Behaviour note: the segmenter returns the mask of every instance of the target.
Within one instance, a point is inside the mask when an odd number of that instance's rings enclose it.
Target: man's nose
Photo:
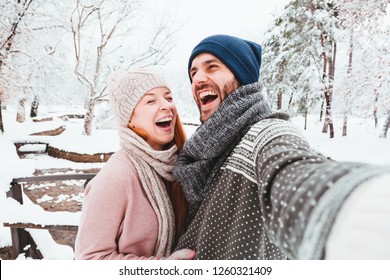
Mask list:
[[[205,72],[201,70],[198,70],[194,75],[192,78],[193,84],[201,83],[206,81],[207,80],[207,76]]]

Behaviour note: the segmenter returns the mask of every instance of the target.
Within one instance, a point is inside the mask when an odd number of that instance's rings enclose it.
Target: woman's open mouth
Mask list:
[[[156,122],[156,126],[160,127],[161,128],[169,128],[171,125],[173,118],[173,116],[168,116],[170,117],[165,117],[161,119]]]

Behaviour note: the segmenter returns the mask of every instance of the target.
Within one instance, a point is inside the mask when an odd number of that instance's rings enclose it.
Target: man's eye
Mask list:
[[[152,104],[156,101],[152,100],[149,100],[145,103],[150,104]]]

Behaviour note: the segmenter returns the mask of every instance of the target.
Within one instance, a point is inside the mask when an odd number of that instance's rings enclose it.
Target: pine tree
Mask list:
[[[263,70],[263,80],[273,96],[273,100],[277,100],[277,107],[287,109],[293,113],[299,113],[307,116],[309,110],[312,108],[320,101],[322,92],[329,96],[331,86],[327,80],[328,70],[329,49],[333,51],[333,30],[335,23],[334,16],[330,13],[330,9],[324,1],[310,0],[303,1],[291,1],[286,7],[282,15],[276,18],[268,30],[265,41],[263,43],[264,47]],[[329,121],[331,105],[331,98],[328,98],[327,107],[327,120]],[[282,105],[284,100],[288,100],[287,105]]]

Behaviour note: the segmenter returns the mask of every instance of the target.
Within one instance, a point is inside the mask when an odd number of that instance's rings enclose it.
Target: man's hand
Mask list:
[[[191,260],[195,257],[196,253],[195,251],[188,249],[182,249],[177,251],[176,251],[171,254],[168,258],[165,259],[169,260]]]

